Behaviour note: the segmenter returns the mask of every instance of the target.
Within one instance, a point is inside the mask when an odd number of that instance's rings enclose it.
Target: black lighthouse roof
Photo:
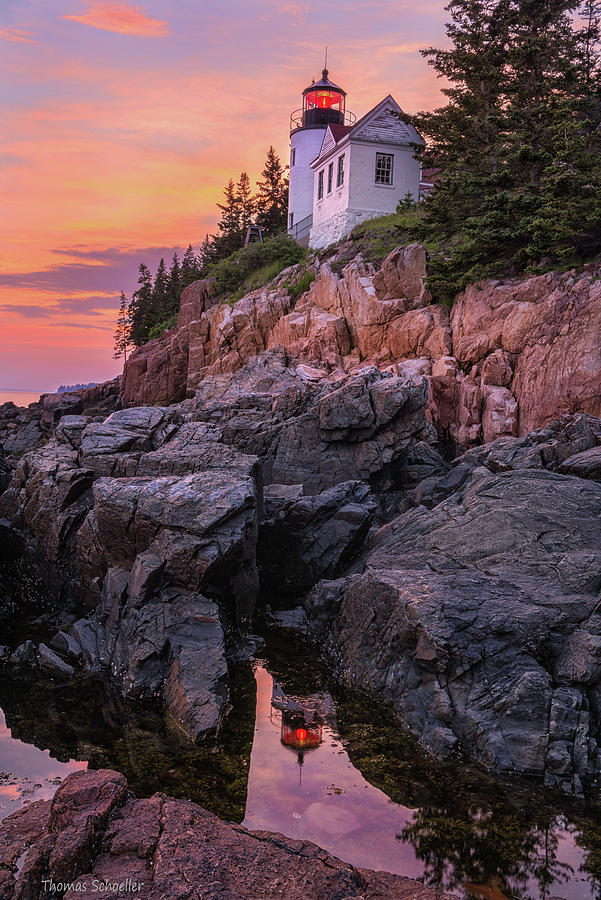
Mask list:
[[[332,82],[328,78],[329,73],[327,68],[322,69],[322,77],[320,81],[314,82],[303,90],[303,95],[304,95],[311,91],[320,90],[328,90],[336,92],[346,96],[346,91]]]

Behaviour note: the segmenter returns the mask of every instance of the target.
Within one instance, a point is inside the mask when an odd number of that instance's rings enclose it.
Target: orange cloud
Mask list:
[[[8,28],[4,29],[0,29],[0,39],[17,43],[38,43],[38,41],[32,38],[32,32],[25,29]]]
[[[90,0],[87,5],[87,10],[79,15],[63,15],[62,18],[114,33],[150,37],[157,37],[166,36],[170,33],[166,21],[150,18],[138,7],[118,2],[94,2]]]

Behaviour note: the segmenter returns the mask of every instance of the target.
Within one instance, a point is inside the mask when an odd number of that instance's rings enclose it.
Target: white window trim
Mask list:
[[[395,153],[376,151],[374,158],[374,186],[378,188],[383,188],[394,189],[394,178],[395,174],[394,170],[395,166]],[[377,164],[378,156],[386,156],[391,158],[391,170],[390,168],[391,179],[391,183],[380,182],[376,181],[376,175],[378,166]]]

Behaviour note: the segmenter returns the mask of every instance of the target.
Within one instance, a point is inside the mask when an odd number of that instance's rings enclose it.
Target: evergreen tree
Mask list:
[[[250,180],[246,172],[242,172],[239,179],[236,189],[236,198],[238,203],[239,213],[239,228],[243,243],[246,237],[248,226],[252,223],[255,210],[255,201],[252,195]]]
[[[131,345],[130,330],[131,325],[129,311],[125,294],[121,291],[120,305],[115,328],[114,339],[114,359],[124,358],[124,362],[127,362],[127,357],[128,351]]]
[[[601,0],[586,0],[581,9],[580,14],[584,22],[582,37],[582,61],[586,85],[592,86],[599,77],[600,62],[599,45],[601,38]]]
[[[168,317],[168,277],[165,262],[163,258],[161,258],[158,266],[153,285],[151,305],[148,316],[147,322],[149,331],[153,326],[165,321]]]
[[[198,257],[198,263],[200,268],[201,276],[203,276],[209,263],[217,258],[213,239],[207,234],[200,247]]]
[[[166,289],[166,318],[170,318],[174,315],[178,313],[181,293],[182,289],[181,282],[181,269],[177,253],[175,252],[172,259],[172,263],[169,272]]]
[[[181,290],[202,277],[202,264],[199,258],[197,257],[191,244],[190,244],[184,254],[181,265],[180,278]]]
[[[286,230],[287,220],[288,188],[288,179],[273,146],[269,146],[264,167],[262,171],[263,181],[258,183],[258,192],[255,199],[256,212],[256,223],[261,227],[264,237],[273,236]]]
[[[242,246],[244,238],[241,233],[240,220],[240,204],[234,182],[230,179],[224,191],[225,202],[217,205],[221,212],[221,218],[218,224],[219,234],[213,237],[213,253],[216,259],[224,258]]]
[[[149,269],[144,263],[140,263],[139,269],[138,288],[133,294],[129,307],[130,329],[131,342],[136,346],[140,346],[148,340],[149,316],[152,307],[153,293],[152,277]]]
[[[601,251],[601,134],[598,115],[588,119],[584,112],[580,115],[575,114],[573,106],[565,102],[558,102],[555,112],[554,138],[552,159],[544,168],[539,181],[536,211],[528,223],[529,242],[525,252],[534,259],[548,260],[550,264],[572,265]]]
[[[421,237],[446,241],[445,252],[432,259],[430,285],[438,296],[452,297],[460,288],[490,272],[520,270],[539,263],[545,242],[555,246],[549,230],[560,195],[576,200],[576,181],[558,177],[561,128],[567,128],[577,157],[584,162],[582,147],[590,111],[585,89],[585,34],[576,25],[572,14],[578,5],[568,0],[453,0],[447,8],[452,18],[446,29],[452,43],[450,49],[422,51],[439,75],[448,78],[447,106],[412,118],[428,143],[421,155],[425,166],[439,169],[438,183],[424,205]],[[564,246],[567,238],[565,231],[558,241]],[[589,55],[592,60],[596,45],[593,40]],[[547,213],[542,213],[546,202],[551,204]]]

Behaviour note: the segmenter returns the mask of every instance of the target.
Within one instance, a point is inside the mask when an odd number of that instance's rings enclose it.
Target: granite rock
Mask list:
[[[601,488],[597,483],[540,469],[516,468],[497,474],[464,463],[450,495],[431,509],[420,506],[381,528],[349,576],[319,583],[307,600],[310,634],[328,649],[340,677],[392,704],[419,738],[436,753],[445,756],[461,745],[492,769],[543,775],[549,784],[564,783],[578,793],[580,783],[592,783],[598,775],[599,643],[601,628],[598,594],[601,584]]]
[[[52,801],[40,801],[6,818],[0,827],[0,889],[5,900],[39,897],[41,884],[67,885],[57,892],[69,900],[94,891],[113,897],[133,893],[144,900],[181,900],[192,895],[209,898],[217,896],[239,900],[285,896],[297,900],[317,900],[324,897],[369,900],[386,897],[402,900],[444,900],[449,896],[409,878],[354,867],[335,858],[308,841],[297,841],[269,832],[250,832],[241,826],[224,822],[196,804],[158,794],[146,799],[134,799],[128,792],[124,776],[109,770],[87,771],[71,774],[60,787]],[[21,868],[16,868],[24,846],[29,848]]]

